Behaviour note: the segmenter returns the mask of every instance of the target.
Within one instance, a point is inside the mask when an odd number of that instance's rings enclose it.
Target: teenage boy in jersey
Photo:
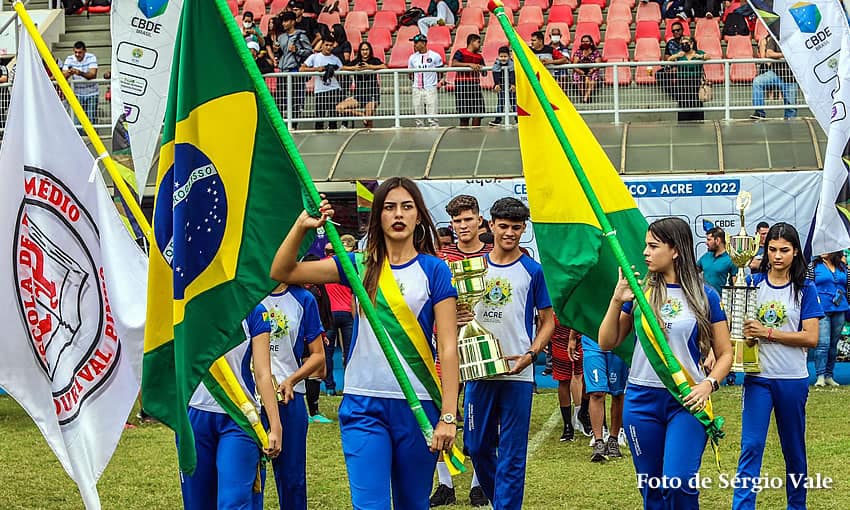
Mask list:
[[[503,353],[512,364],[512,371],[507,375],[466,383],[465,443],[470,453],[483,489],[495,510],[522,509],[529,428],[533,389],[533,362],[548,343],[555,327],[554,315],[540,264],[520,251],[519,244],[529,218],[529,209],[516,198],[504,198],[495,202],[491,209],[491,227],[495,242],[493,250],[487,257],[488,269],[485,279],[485,296],[475,308],[475,315],[479,322],[499,339]],[[535,312],[539,315],[536,337],[532,337]]]
[[[458,241],[443,248],[438,252],[438,256],[448,262],[483,256],[491,252],[493,248],[492,244],[482,242],[479,238],[479,227],[483,219],[480,214],[479,203],[475,197],[468,195],[458,195],[448,202],[445,209],[451,219],[452,227],[457,237]],[[456,497],[451,475],[445,463],[440,459],[437,464],[438,486],[430,499],[430,506],[434,507],[452,504],[456,502]],[[488,500],[480,486],[480,482],[474,470],[469,496],[471,507],[488,506]],[[464,323],[472,319],[472,314],[460,312],[459,320]]]
[[[306,447],[308,416],[305,401],[305,379],[311,374],[324,366],[323,328],[316,299],[311,292],[301,287],[280,284],[261,303],[267,310],[265,317],[270,326],[270,353],[272,374],[278,385],[277,389],[279,396],[278,408],[283,431],[282,452],[272,463],[279,501],[280,510],[307,510],[306,477]],[[306,363],[301,364],[302,357],[305,353],[305,342],[309,353]]]

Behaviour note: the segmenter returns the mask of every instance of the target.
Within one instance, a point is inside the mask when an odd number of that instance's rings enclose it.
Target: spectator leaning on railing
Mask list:
[[[591,68],[583,67],[573,69],[573,81],[582,97],[582,102],[587,103],[592,102],[592,94],[599,79],[599,67],[593,67]],[[587,35],[583,35],[580,43],[573,53],[572,64],[583,64],[602,63],[601,55],[596,46],[591,36]]]
[[[321,52],[312,54],[299,69],[303,72],[323,72],[322,76],[316,77],[315,86],[316,118],[328,118],[335,116],[336,106],[343,101],[343,93],[335,74],[343,65],[339,58],[331,53],[336,42],[332,39],[324,39],[322,45]],[[315,129],[320,130],[324,128],[324,120],[318,120],[315,124]],[[337,129],[337,120],[328,120],[329,129]]]
[[[544,33],[541,31],[532,32],[531,39],[531,50],[539,59],[542,64],[548,68],[554,65],[568,64],[569,60],[560,50],[550,45],[544,45]]]
[[[553,27],[550,32],[550,44],[552,48],[558,51],[565,56],[569,57],[570,53],[568,46],[568,40],[565,42],[562,36],[561,28]],[[556,79],[563,90],[567,92],[570,79],[570,71],[567,69],[552,69],[552,74]]]
[[[353,96],[347,98],[337,106],[337,112],[341,115],[355,115],[367,117],[373,116],[380,101],[380,87],[377,74],[361,72],[365,71],[372,71],[387,68],[386,64],[374,55],[372,45],[365,41],[360,44],[358,51],[353,60],[343,67],[344,70],[357,72],[353,76],[355,88]],[[365,128],[373,128],[373,120],[362,120]]]
[[[658,84],[670,97],[674,97],[676,84],[677,70],[677,66],[665,65],[655,73],[655,77]],[[671,56],[675,55],[681,51],[681,40],[683,36],[683,26],[681,22],[677,21],[671,25],[672,36],[665,44],[664,59],[669,61]]]
[[[470,71],[457,72],[455,96],[457,112],[460,116],[460,126],[480,126],[481,117],[469,117],[465,115],[483,114],[485,110],[483,94],[481,90],[480,77],[486,75],[487,71],[482,71],[482,67],[486,65],[481,52],[481,37],[477,34],[468,34],[466,48],[459,48],[452,57],[449,67],[469,67]]]
[[[417,117],[415,121],[417,127],[422,127],[424,123],[422,116],[436,114],[438,103],[437,86],[444,81],[439,77],[438,73],[433,71],[427,72],[422,71],[409,74],[412,84],[412,99],[414,112]],[[427,48],[427,37],[419,34],[410,39],[414,44],[414,52],[408,59],[408,69],[433,69],[443,67],[443,57],[437,53]],[[429,116],[428,121],[430,127],[438,127],[440,123],[434,118]]]
[[[685,61],[694,63],[683,64],[678,66],[674,98],[677,102],[680,109],[693,109],[693,111],[678,111],[678,121],[704,120],[703,102],[699,99],[699,90],[704,77],[703,62],[710,58],[702,50],[698,50],[695,41],[689,36],[683,36],[680,41],[680,51],[666,59],[670,61]]]
[[[498,49],[498,59],[494,64],[492,70],[495,84],[493,89],[497,94],[497,113],[502,114],[505,112],[505,97],[504,88],[508,88],[510,104],[510,112],[516,110],[516,77],[513,60],[508,46],[503,46]],[[489,122],[490,126],[497,126],[502,124],[503,116],[500,116]]]
[[[96,123],[97,118],[99,90],[97,83],[88,82],[97,78],[98,63],[95,55],[87,52],[86,44],[82,41],[77,41],[74,45],[74,53],[65,59],[62,69],[63,75],[73,83],[73,90],[86,114],[91,121]]]
[[[759,57],[778,60],[774,62],[760,64],[760,74],[752,81],[752,100],[756,110],[750,118],[756,120],[766,119],[766,113],[763,108],[766,89],[780,89],[783,98],[783,102],[786,106],[796,104],[796,86],[790,68],[783,60],[783,55],[779,46],[769,33],[759,44]],[[796,117],[798,111],[794,108],[786,108],[784,114],[785,119]]]

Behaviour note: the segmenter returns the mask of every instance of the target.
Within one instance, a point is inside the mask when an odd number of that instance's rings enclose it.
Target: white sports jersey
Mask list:
[[[498,339],[504,356],[521,355],[529,350],[533,340],[534,320],[537,310],[551,308],[551,301],[545,283],[541,265],[525,254],[511,264],[499,265],[492,262],[489,253],[486,257],[488,268],[485,278],[485,295],[475,308],[476,319]],[[493,377],[491,380],[533,381],[533,365],[530,365],[519,374]]]
[[[409,58],[408,63],[408,68],[415,69],[429,69],[443,67],[443,58],[437,53],[428,49],[425,53],[414,52]],[[432,89],[436,88],[439,80],[437,72],[418,72],[413,74],[413,80],[412,87],[418,89]]]
[[[457,293],[451,283],[451,273],[446,263],[434,256],[421,254],[405,264],[391,267],[393,275],[399,286],[406,303],[417,318],[426,338],[431,339],[435,323],[433,307],[447,298],[456,297]],[[345,375],[345,393],[350,394],[384,398],[403,399],[403,394],[378,343],[373,330],[361,311],[355,319],[348,363]],[[422,385],[414,375],[406,361],[399,355],[400,360],[419,399],[424,400],[431,400],[430,396]],[[335,256],[341,284],[348,286],[348,280]],[[349,255],[354,263],[354,253]]]
[[[270,326],[271,372],[279,384],[299,369],[306,345],[313,341],[324,332],[319,316],[318,306],[314,296],[303,287],[291,286],[279,294],[272,293],[261,302],[267,311],[265,317]],[[305,393],[305,382],[301,381],[294,386],[294,392]]]
[[[696,318],[690,308],[683,291],[679,285],[667,284],[667,300],[660,310],[663,321],[662,325],[671,350],[681,364],[693,377],[697,384],[706,378],[700,362],[701,356],[698,344],[698,330]],[[664,387],[646,356],[641,343],[636,341],[628,383],[642,386],[660,388]],[[709,320],[712,324],[726,321],[726,316],[721,307],[720,297],[712,287],[704,285],[709,307]],[[631,314],[633,303],[629,302],[622,307],[624,312]]]
[[[255,383],[251,367],[252,354],[251,345],[251,339],[260,334],[270,332],[270,325],[263,317],[267,312],[265,307],[260,303],[242,323],[246,340],[225,354],[225,359],[233,371],[243,390],[253,401],[256,408],[259,412],[259,405],[255,398]],[[190,399],[189,406],[203,411],[226,414],[225,410],[221,407],[202,381]]]
[[[768,282],[764,273],[755,273],[754,284],[758,288],[757,309],[757,318],[762,325],[780,331],[793,332],[802,331],[802,320],[823,317],[816,287],[809,279],[794,298],[791,282],[781,287],[775,287]],[[759,359],[762,372],[752,375],[772,379],[791,379],[808,378],[807,361],[807,349],[802,347],[794,347],[767,340],[759,340]]]

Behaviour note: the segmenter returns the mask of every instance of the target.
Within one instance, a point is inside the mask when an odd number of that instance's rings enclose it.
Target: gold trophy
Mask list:
[[[503,357],[499,341],[474,318],[459,329],[458,342],[460,377],[461,382],[491,377],[509,372],[510,368],[507,361]],[[453,283],[458,293],[458,307],[471,311],[483,296],[485,292],[484,276],[487,270],[485,257],[475,257],[448,263],[453,276]]]
[[[726,234],[727,250],[733,262],[738,268],[735,284],[723,286],[723,302],[730,330],[730,334],[734,349],[733,364],[731,370],[735,372],[755,373],[760,372],[759,352],[757,339],[745,337],[743,330],[745,321],[756,318],[757,302],[757,288],[747,284],[744,269],[757,252],[759,247],[759,238],[755,236],[750,236],[746,234],[744,213],[751,203],[751,196],[749,192],[741,191],[736,200],[736,206],[739,212],[741,228],[739,234],[735,235]]]

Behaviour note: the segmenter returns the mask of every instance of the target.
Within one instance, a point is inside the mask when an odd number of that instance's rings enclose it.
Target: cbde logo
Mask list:
[[[162,15],[167,8],[168,0],[138,0],[138,7],[143,14],[148,18],[153,18]]]

